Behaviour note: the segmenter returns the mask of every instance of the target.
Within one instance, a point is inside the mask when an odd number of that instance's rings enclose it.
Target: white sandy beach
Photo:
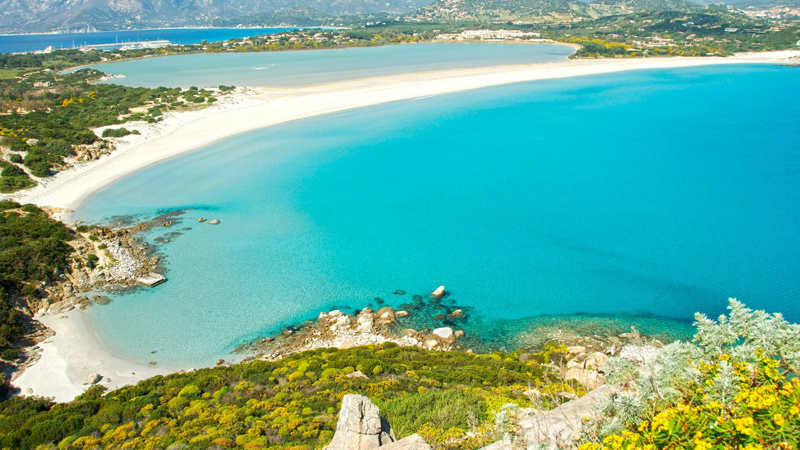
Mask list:
[[[106,185],[141,168],[205,146],[237,134],[280,123],[366,106],[520,82],[636,70],[736,64],[781,63],[800,60],[800,50],[741,55],[728,57],[572,60],[564,62],[453,70],[396,75],[301,87],[254,88],[246,94],[235,94],[220,105],[201,111],[171,115],[161,123],[144,127],[141,136],[131,138],[109,155],[58,174],[43,185],[13,196],[18,202],[70,209],[75,209],[84,198]],[[112,380],[99,383],[113,388],[179,369],[149,366],[120,358],[105,349],[94,332],[84,312],[73,310],[62,319],[63,314],[36,318],[57,334],[40,345],[43,350],[41,359],[11,382],[24,391],[27,387],[36,395],[50,396],[60,401],[70,400],[87,388],[86,379],[90,374],[98,373]]]
[[[38,316],[34,318],[54,331],[56,335],[38,344],[42,352],[39,361],[17,376],[13,383],[27,395],[26,389],[30,389],[30,394],[47,397],[51,397],[60,402],[70,401],[90,387],[88,379],[91,374],[99,374],[103,376],[98,384],[106,387],[111,390],[155,376],[177,372],[180,368],[152,366],[120,358],[108,351],[95,332],[86,313],[78,309],[64,313]]]

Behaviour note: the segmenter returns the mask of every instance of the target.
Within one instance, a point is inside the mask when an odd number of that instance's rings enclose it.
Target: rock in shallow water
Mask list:
[[[446,340],[451,339],[454,335],[453,329],[450,327],[441,327],[443,328],[438,328],[434,330],[433,329],[432,335],[433,334],[441,338]]]

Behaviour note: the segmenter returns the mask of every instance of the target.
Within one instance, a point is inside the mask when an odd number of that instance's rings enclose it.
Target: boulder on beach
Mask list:
[[[441,298],[445,293],[445,286],[441,285],[433,291],[430,295],[432,297],[437,298]]]
[[[395,312],[395,317],[398,318],[404,318],[409,316],[411,314],[407,311],[403,310],[400,310]]]
[[[91,385],[97,384],[97,383],[103,379],[102,375],[95,373],[90,375],[89,375],[87,379],[87,383]]]

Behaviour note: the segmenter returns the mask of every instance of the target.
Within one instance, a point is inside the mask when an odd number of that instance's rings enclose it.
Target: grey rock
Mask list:
[[[417,434],[412,435],[388,444],[381,447],[381,449],[390,450],[431,450],[431,448],[423,438]]]
[[[597,413],[597,406],[601,401],[614,393],[612,386],[604,385],[580,398],[567,402],[552,410],[545,411],[537,410],[530,410],[527,417],[519,422],[523,427],[525,442],[528,447],[545,448],[571,448],[580,434],[584,417],[594,417]]]
[[[95,373],[90,375],[87,379],[87,383],[91,385],[93,385],[99,382],[103,377],[99,374]]]
[[[605,364],[609,357],[603,353],[596,352],[587,356],[584,362],[584,368],[590,370],[602,370]]]
[[[346,394],[343,399],[336,430],[332,441],[322,450],[372,450],[395,441],[392,431],[387,421],[380,416],[378,407],[371,402],[367,397],[353,394]]]
[[[501,441],[498,441],[478,450],[514,450],[510,440],[506,439]]]
[[[452,338],[454,334],[453,329],[450,327],[441,327],[443,328],[438,328],[434,330],[433,330],[432,334],[441,338],[447,340]]]

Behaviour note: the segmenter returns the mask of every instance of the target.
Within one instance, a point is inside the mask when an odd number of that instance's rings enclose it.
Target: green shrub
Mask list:
[[[391,419],[390,423],[398,436],[406,436],[414,433],[426,425],[442,430],[447,430],[454,428],[469,429],[471,424],[483,422],[486,418],[486,404],[483,398],[468,390],[460,389],[447,389],[443,390],[427,390],[421,393],[411,394],[407,393],[379,403],[383,415]]]
[[[133,134],[139,134],[138,130],[131,131],[125,128],[117,128],[113,129],[109,128],[104,130],[101,136],[105,138],[108,137],[115,138],[119,138]]]
[[[3,350],[0,354],[0,358],[6,361],[12,361],[17,359],[19,355],[19,354],[18,350],[14,349],[5,349],[7,350]]]

